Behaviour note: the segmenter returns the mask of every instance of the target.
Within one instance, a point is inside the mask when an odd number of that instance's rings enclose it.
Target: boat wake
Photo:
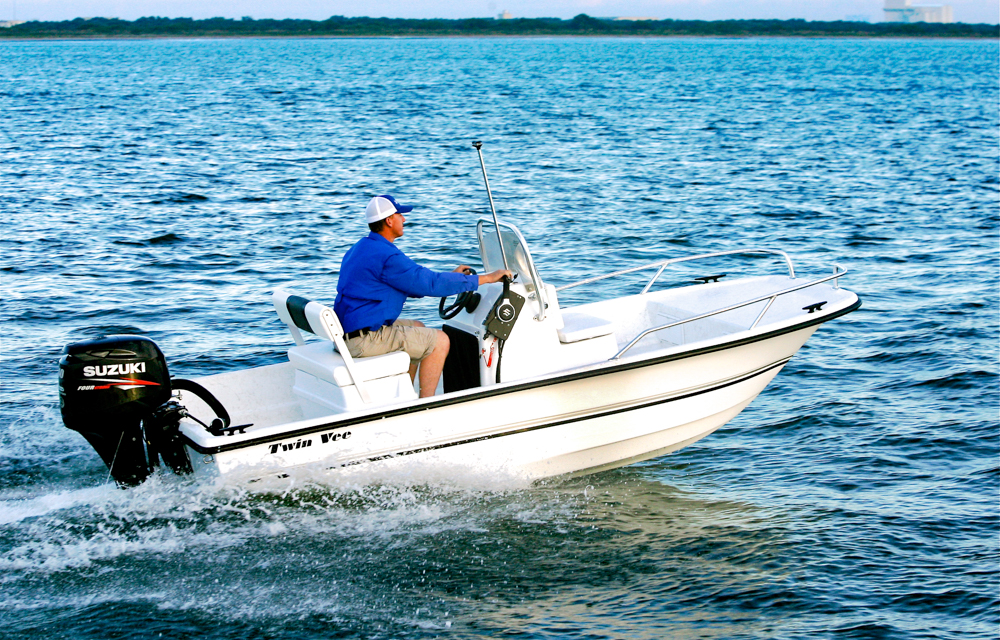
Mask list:
[[[29,497],[7,495],[0,499],[0,533],[8,550],[0,558],[0,585],[71,569],[90,568],[99,574],[123,559],[188,554],[203,556],[246,544],[318,536],[339,539],[389,540],[401,535],[431,535],[450,530],[479,531],[485,526],[480,519],[495,517],[492,504],[519,511],[522,497],[531,518],[537,518],[528,481],[513,475],[499,476],[495,469],[476,474],[465,468],[450,475],[441,469],[407,465],[394,475],[392,467],[362,468],[334,474],[323,468],[302,467],[281,478],[273,477],[247,484],[237,477],[211,481],[159,472],[134,490],[122,491],[113,482]]]

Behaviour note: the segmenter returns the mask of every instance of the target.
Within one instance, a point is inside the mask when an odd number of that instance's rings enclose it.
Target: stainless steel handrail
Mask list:
[[[583,280],[555,288],[556,292],[570,288],[583,285],[618,276],[659,266],[660,268],[642,290],[641,294],[645,294],[667,266],[683,262],[729,255],[750,254],[781,255],[784,259],[791,278],[795,278],[794,268],[788,254],[781,250],[765,248],[755,248],[753,249],[742,249],[710,253],[664,260]]]
[[[823,283],[843,276],[849,272],[838,264],[833,275],[822,278],[766,295],[679,321],[646,330],[634,338],[610,360],[617,360],[640,340],[649,334],[683,324],[713,316],[767,300],[768,302],[764,309],[760,312],[748,330],[754,329],[777,297],[783,295]]]

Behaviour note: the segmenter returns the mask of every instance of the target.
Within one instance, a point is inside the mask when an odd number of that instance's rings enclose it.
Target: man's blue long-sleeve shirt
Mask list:
[[[365,328],[374,330],[393,323],[398,318],[407,297],[435,296],[440,297],[476,290],[478,286],[478,276],[449,272],[439,273],[418,265],[382,236],[373,232],[357,242],[345,255],[342,261],[334,309],[346,333]]]

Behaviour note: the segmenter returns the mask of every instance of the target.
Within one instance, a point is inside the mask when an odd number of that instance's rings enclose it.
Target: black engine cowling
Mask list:
[[[161,457],[176,472],[184,473],[191,470],[178,430],[179,417],[184,413],[171,408],[182,409],[171,400],[171,383],[164,355],[152,340],[141,336],[117,335],[75,343],[65,347],[60,363],[60,407],[65,426],[82,434],[98,453],[119,485],[134,486],[146,479]]]

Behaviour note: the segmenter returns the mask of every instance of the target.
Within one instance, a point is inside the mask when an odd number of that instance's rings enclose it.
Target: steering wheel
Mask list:
[[[470,312],[474,310],[481,298],[480,294],[473,291],[466,291],[458,294],[457,299],[450,305],[446,306],[448,296],[442,297],[439,304],[439,318],[446,320],[453,318],[464,308]],[[467,268],[463,271],[469,275],[476,275],[476,271],[471,268]]]

